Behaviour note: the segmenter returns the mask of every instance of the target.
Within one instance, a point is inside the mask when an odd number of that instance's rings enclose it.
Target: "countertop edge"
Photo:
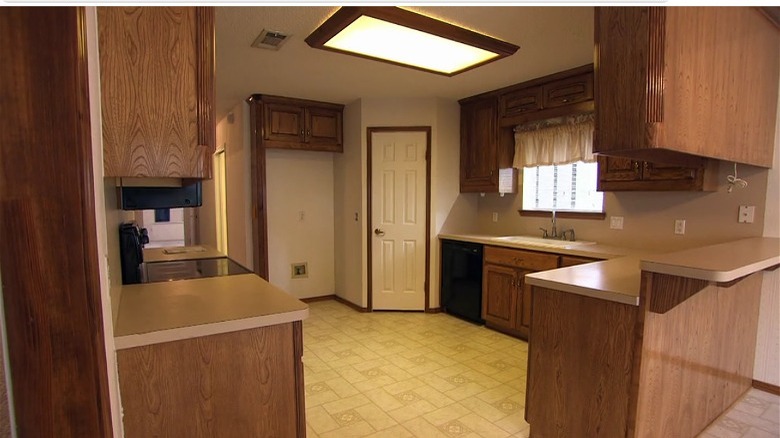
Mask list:
[[[634,306],[639,306],[639,296],[634,296],[607,291],[599,289],[595,289],[578,286],[557,281],[537,278],[532,278],[530,273],[527,277],[527,283],[533,286],[546,288],[602,300],[607,301]]]
[[[457,234],[441,233],[436,236],[440,240],[452,240],[515,249],[534,251],[569,256],[574,256],[592,258],[600,260],[607,260],[627,256],[638,251],[630,248],[622,248],[599,244],[591,245],[583,245],[574,248],[558,247],[554,248],[530,244],[493,240],[496,236],[473,234]],[[571,245],[577,245],[575,240]]]
[[[220,322],[209,323],[190,326],[115,337],[114,341],[116,351],[120,350],[175,341],[257,328],[304,320],[309,316],[309,307],[299,310]]]
[[[780,257],[757,261],[729,271],[716,271],[648,261],[642,261],[640,267],[643,271],[702,280],[716,282],[729,282],[734,280],[774,266],[780,263]]]

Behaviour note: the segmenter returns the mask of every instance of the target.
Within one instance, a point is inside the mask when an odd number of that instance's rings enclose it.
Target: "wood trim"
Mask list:
[[[663,92],[664,88],[665,37],[666,31],[666,7],[648,7],[649,47],[647,78],[648,87],[646,91],[647,95],[645,100],[646,108],[645,114],[646,118],[645,123],[661,123],[664,119],[664,96]]]
[[[267,203],[266,188],[266,157],[262,130],[263,104],[252,96],[247,100],[250,108],[251,162],[252,209],[253,255],[254,272],[261,277],[268,280],[268,248],[267,225],[267,214],[266,207]]]
[[[780,396],[780,386],[775,385],[767,383],[753,379],[752,382],[752,387],[759,390],[778,396]]]
[[[314,297],[304,298],[299,298],[299,300],[305,303],[319,302],[323,301],[336,300],[337,295],[333,294],[329,294],[331,295],[326,295]]]
[[[336,295],[332,298],[336,301],[349,307],[358,312],[365,313],[371,311],[367,308],[361,307],[360,306],[349,301],[339,296]]]
[[[653,313],[664,314],[694,295],[703,290],[709,285],[708,281],[663,274],[653,273],[652,290],[649,295],[648,310]]]
[[[519,46],[503,41],[423,15],[397,7],[358,7],[342,7],[338,10],[308,36],[305,40],[310,47],[346,54],[446,76],[453,76],[458,74],[514,54],[518,50]],[[492,59],[458,71],[448,74],[387,60],[329,48],[324,46],[326,42],[362,15],[364,15],[408,27],[490,51],[499,55]]]
[[[198,131],[198,145],[201,149],[201,158],[203,162],[200,166],[204,173],[203,178],[210,178],[212,174],[212,161],[211,157],[215,150],[216,144],[215,86],[215,12],[213,7],[195,7],[195,14],[196,28],[195,26],[196,38],[195,44],[196,58],[197,107]]]
[[[292,333],[294,370],[295,376],[296,400],[296,436],[300,438],[306,438],[305,390],[304,369],[302,358],[304,349],[303,344],[303,328],[302,321],[294,321],[292,324]]]
[[[576,212],[556,211],[556,218],[582,219],[591,220],[603,220],[607,217],[605,212],[597,213],[599,212]],[[548,211],[526,210],[517,210],[520,216],[549,218],[552,214]]]
[[[443,311],[441,307],[437,307],[433,308],[434,307],[430,307],[424,311],[426,312],[424,313],[429,313],[433,314],[438,313],[442,313]]]
[[[497,98],[504,94],[528,88],[545,84],[573,76],[594,72],[594,64],[591,63],[529,80],[486,92],[470,96],[457,101],[462,105],[474,100],[479,100],[490,97]]]
[[[21,436],[109,436],[113,434],[108,386],[94,202],[86,29],[86,13],[84,7],[32,8],[4,8],[0,16],[0,48],[7,68],[0,69],[0,112],[5,115],[0,121],[0,162],[15,164],[0,168],[0,260],[10,369],[17,434]],[[56,104],[49,101],[52,95],[57,95]]]
[[[426,190],[425,255],[424,310],[428,311],[430,304],[430,244],[431,236],[430,232],[431,210],[431,143],[432,131],[430,126],[402,126],[394,127],[367,127],[367,179],[366,183],[367,191],[367,212],[366,216],[367,230],[367,309],[373,312],[372,285],[372,218],[371,212],[372,206],[371,190],[372,186],[372,150],[371,135],[376,132],[426,132]]]

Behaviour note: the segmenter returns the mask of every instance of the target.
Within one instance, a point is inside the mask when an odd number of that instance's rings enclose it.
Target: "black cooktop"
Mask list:
[[[189,260],[171,261],[144,263],[142,269],[143,273],[142,278],[143,283],[159,282],[232,275],[251,273],[251,271],[232,260],[226,257],[218,258],[194,259]]]

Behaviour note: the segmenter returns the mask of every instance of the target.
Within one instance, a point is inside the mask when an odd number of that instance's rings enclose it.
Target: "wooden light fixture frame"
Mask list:
[[[504,58],[513,54],[518,50],[519,46],[442,21],[404,9],[396,7],[342,7],[310,34],[305,40],[310,47],[346,54],[446,76],[452,76]],[[447,73],[403,63],[324,46],[328,41],[356,20],[362,16],[366,16],[420,31],[498,54],[498,56],[453,72]]]

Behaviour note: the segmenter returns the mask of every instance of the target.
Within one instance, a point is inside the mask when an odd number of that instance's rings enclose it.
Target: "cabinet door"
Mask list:
[[[265,104],[263,125],[264,131],[264,139],[271,142],[277,142],[290,143],[294,149],[295,144],[303,143],[305,138],[305,112],[303,107],[291,104],[272,102]]]
[[[467,103],[461,107],[461,151],[460,188],[461,192],[496,192],[498,187],[497,151],[498,147],[498,101],[494,98]]]
[[[600,260],[595,259],[573,256],[569,256],[563,255],[565,256],[561,256],[560,261],[559,267],[568,267],[583,264],[596,262]]]
[[[209,178],[211,158],[214,146],[214,118],[211,111],[213,95],[213,8],[175,7],[100,7],[98,13],[100,56],[100,72],[105,176],[118,177],[152,177]]]
[[[642,170],[639,162],[627,158],[608,156],[598,156],[598,169],[599,181],[633,181],[640,180],[642,176]]]
[[[643,166],[642,179],[647,180],[667,181],[674,180],[685,180],[694,181],[697,177],[697,169],[693,168],[647,162],[643,162]]]
[[[485,264],[483,270],[483,301],[482,316],[485,321],[499,328],[511,329],[515,328],[517,301],[518,296],[517,289],[517,273],[516,269],[499,265]]]
[[[520,333],[528,338],[531,322],[532,286],[525,282],[525,274],[531,272],[524,272],[520,273],[520,300],[517,311],[517,329]]]
[[[593,74],[589,73],[564,79],[543,85],[543,90],[544,100],[543,104],[544,108],[550,108],[568,105],[593,99]]]
[[[542,108],[543,94],[542,86],[536,86],[522,89],[502,95],[500,99],[501,117],[508,117],[537,111]]]
[[[305,137],[306,141],[309,145],[309,149],[318,150],[325,150],[343,152],[342,139],[342,111],[330,108],[312,107],[308,107],[306,111],[306,120]]]

